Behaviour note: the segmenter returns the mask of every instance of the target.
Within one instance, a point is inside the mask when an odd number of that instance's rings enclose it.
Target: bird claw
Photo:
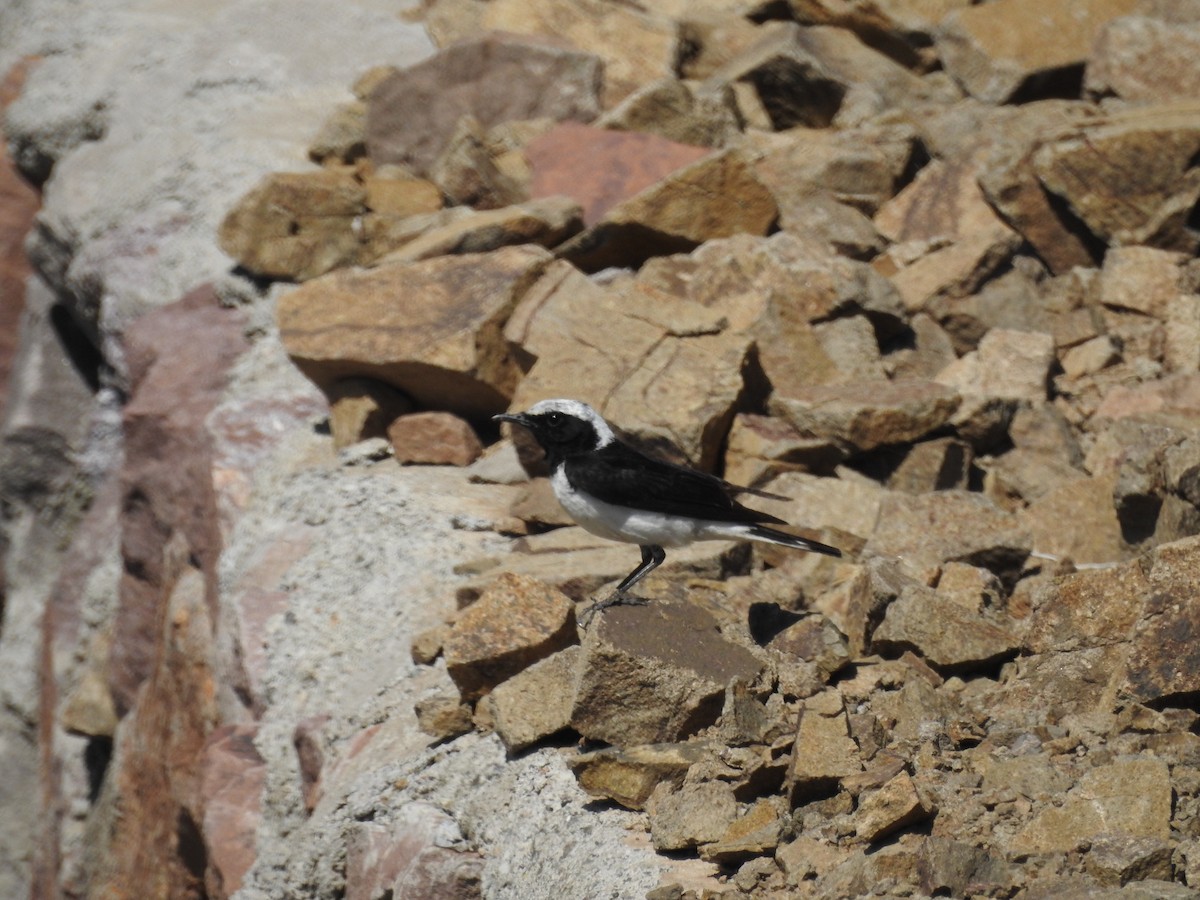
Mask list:
[[[622,605],[631,606],[644,606],[650,602],[646,599],[627,594],[617,590],[607,598],[595,602],[585,611],[579,620],[581,626],[585,629],[589,626],[592,619],[596,613],[614,606]]]

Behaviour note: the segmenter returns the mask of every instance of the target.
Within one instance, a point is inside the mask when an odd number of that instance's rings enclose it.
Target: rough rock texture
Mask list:
[[[1,204],[0,365],[8,373],[0,439],[0,896],[84,896],[734,900],[876,896],[1185,897],[1200,891],[1200,688],[1195,591],[1200,565],[1200,303],[1194,0],[647,2],[429,0],[420,4],[27,0],[0,6],[0,72],[6,72],[4,136],[11,164],[43,192]],[[840,558],[729,540],[673,549],[629,604],[591,610],[636,563],[638,551],[570,527],[529,444],[489,417],[550,396],[592,401],[632,443],[754,488],[741,501],[843,551]]]

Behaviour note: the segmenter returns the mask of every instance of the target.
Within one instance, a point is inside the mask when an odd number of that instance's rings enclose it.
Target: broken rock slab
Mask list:
[[[292,360],[305,375],[326,391],[340,379],[353,376],[373,378],[396,387],[424,408],[448,410],[472,419],[503,412],[521,374],[504,345],[501,330],[518,299],[550,262],[551,256],[541,247],[524,246],[501,249],[489,254],[442,257],[408,265],[391,265],[369,270],[341,270],[280,296],[276,311],[282,341]]]
[[[1200,23],[1172,22],[1150,16],[1128,15],[1109,22],[1098,34],[1086,69],[1084,87],[1090,95],[1101,97],[1114,95],[1132,103],[1146,104],[1170,101],[1180,97],[1200,95]]]
[[[443,652],[448,672],[466,700],[477,699],[508,678],[577,641],[574,605],[565,595],[533,579],[505,573],[501,575],[474,603],[460,614],[445,642]]]
[[[567,760],[583,789],[594,797],[611,800],[629,809],[641,810],[659,784],[664,783],[679,787],[689,769],[712,752],[704,743],[696,741],[674,743],[633,745],[625,748],[614,747],[578,754]]]
[[[737,815],[737,804],[731,787],[724,782],[712,781],[696,784],[688,783],[676,788],[668,784],[661,784],[648,799],[646,807],[650,819],[651,838],[656,849],[662,851],[682,850],[719,841],[733,823]]]
[[[380,81],[370,93],[367,103],[366,141],[370,157],[377,166],[391,163],[411,166],[419,175],[428,172],[450,141],[463,117],[469,115],[486,128],[506,121],[541,118],[587,121],[599,114],[603,63],[594,55],[510,35],[491,35],[447,48],[428,60],[395,72]]]
[[[803,703],[786,781],[786,790],[793,803],[833,794],[840,780],[861,772],[863,767],[857,746],[850,735],[844,699],[838,691],[830,689],[807,699]]]
[[[490,715],[495,730],[510,753],[521,750],[568,727],[574,705],[576,673],[580,656],[580,647],[570,646],[538,662],[497,686],[481,701]]]
[[[764,665],[751,651],[721,635],[711,614],[687,602],[657,600],[642,606],[616,606],[602,612],[589,628],[584,639],[571,726],[583,736],[621,746],[677,740],[714,723],[721,713],[726,685],[735,678],[752,683]]]

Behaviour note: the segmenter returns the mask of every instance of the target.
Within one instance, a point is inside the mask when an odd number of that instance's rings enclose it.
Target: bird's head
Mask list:
[[[567,457],[595,450],[613,441],[614,433],[606,421],[589,405],[580,401],[565,399],[541,400],[523,413],[503,414],[493,417],[498,421],[507,421],[528,429],[546,453],[547,457],[552,463]]]

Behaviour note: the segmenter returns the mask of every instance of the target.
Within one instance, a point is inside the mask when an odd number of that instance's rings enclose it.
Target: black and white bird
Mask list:
[[[628,596],[628,591],[665,560],[665,548],[684,546],[696,541],[722,539],[758,541],[841,557],[837,548],[767,527],[764,523],[785,524],[781,519],[743,506],[733,498],[744,493],[784,500],[761,491],[732,485],[718,477],[647,456],[618,439],[610,425],[590,406],[577,400],[553,399],[539,402],[523,413],[498,415],[494,418],[527,428],[545,452],[555,496],[566,512],[585,530],[606,539],[639,544],[643,561],[621,581],[613,595],[594,608],[645,602]]]

